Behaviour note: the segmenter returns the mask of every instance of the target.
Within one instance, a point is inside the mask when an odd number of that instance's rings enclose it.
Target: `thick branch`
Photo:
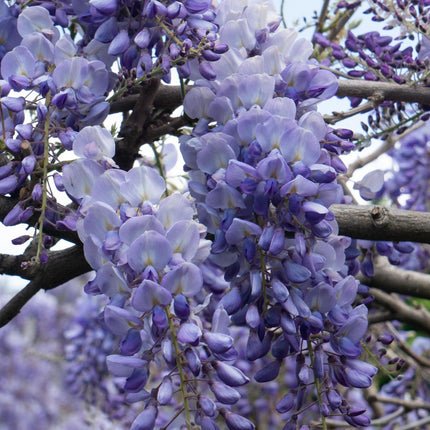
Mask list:
[[[5,274],[13,276],[19,276],[25,279],[32,279],[33,276],[29,276],[29,272],[23,268],[23,264],[30,258],[26,255],[18,255],[0,254],[0,274]]]
[[[430,299],[430,275],[398,268],[387,263],[378,263],[375,266],[375,272],[373,278],[361,278],[361,282],[371,287],[377,288],[380,290],[419,298]]]
[[[173,112],[177,107],[182,106],[183,98],[180,86],[166,85],[160,85],[154,99],[153,104],[154,108],[168,112]],[[112,102],[110,108],[110,114],[114,113],[125,112],[133,109],[139,97],[139,94],[131,94]],[[186,86],[185,91],[189,90],[192,86]]]
[[[430,243],[430,213],[404,210],[379,206],[363,205],[342,205],[336,204],[329,207],[335,216],[339,226],[339,234],[358,239],[392,241],[396,242],[403,241],[408,241],[422,243]]]
[[[367,81],[359,79],[338,79],[339,86],[336,95],[341,98],[344,97],[357,97],[367,99],[382,101],[386,100],[425,104],[430,104],[430,87],[403,85],[386,82],[379,82]],[[182,95],[180,86],[172,86],[161,85],[158,90],[153,101],[154,108],[171,112],[182,104]],[[112,102],[111,104],[110,113],[124,112],[132,110],[139,98],[139,94],[130,94]],[[184,89],[187,91],[192,87],[188,86]],[[329,118],[333,121],[334,118]]]
[[[0,327],[4,326],[16,316],[22,308],[38,291],[42,289],[46,290],[53,289],[78,276],[92,270],[85,259],[81,247],[76,246],[63,250],[49,253],[49,259],[48,263],[31,266],[27,269],[27,275],[22,277],[32,280],[29,284],[15,295],[0,311]]]
[[[372,98],[382,100],[399,101],[429,105],[430,103],[430,88],[421,86],[417,86],[401,85],[393,83],[383,82],[377,82],[354,79],[349,80],[338,80],[339,86],[336,95],[339,97],[357,97],[367,99]]]
[[[131,169],[136,158],[140,147],[144,142],[142,142],[142,134],[144,130],[149,124],[154,101],[159,85],[159,80],[151,80],[148,84],[141,87],[137,100],[133,106],[133,110],[131,114],[124,123],[119,134],[123,139],[116,146],[116,152],[114,160],[123,170],[127,170]]]

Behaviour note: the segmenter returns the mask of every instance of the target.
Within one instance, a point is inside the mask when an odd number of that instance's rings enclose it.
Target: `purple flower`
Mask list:
[[[229,430],[254,430],[255,426],[252,422],[245,418],[237,414],[230,412],[226,411],[224,414],[224,418],[226,423]]]
[[[153,406],[149,406],[142,412],[136,417],[131,426],[131,430],[150,430],[154,429],[155,421],[158,413],[157,409]],[[102,0],[98,0],[98,3],[102,3]]]
[[[148,280],[144,280],[137,289],[134,290],[132,301],[132,304],[135,309],[142,312],[146,312],[151,311],[154,305],[159,305],[165,307],[169,305],[172,300],[172,296],[169,291],[162,287],[158,284],[152,281]]]
[[[210,382],[210,387],[214,394],[217,400],[222,403],[231,405],[236,403],[240,400],[241,396],[239,392],[235,389],[229,386],[219,382]]]
[[[170,244],[164,236],[155,231],[146,231],[133,242],[127,252],[127,261],[131,268],[137,272],[141,272],[146,266],[153,266],[158,271],[162,271],[171,258],[172,254],[172,249]]]
[[[244,385],[249,382],[249,378],[245,376],[241,370],[236,367],[227,364],[220,361],[214,361],[212,364],[218,376],[223,382],[231,387],[235,387]]]

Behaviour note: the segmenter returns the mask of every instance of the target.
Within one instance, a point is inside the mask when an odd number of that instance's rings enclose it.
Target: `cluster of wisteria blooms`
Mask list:
[[[428,187],[428,164],[430,136],[428,130],[428,124],[426,124],[417,132],[412,132],[400,140],[394,149],[390,150],[389,153],[393,160],[393,167],[388,173],[389,176],[385,185],[385,189],[387,194],[398,208],[426,212],[429,210],[427,206],[427,199],[429,194]],[[414,252],[410,255],[401,257],[399,261],[402,266],[411,270],[422,270],[428,267],[429,251],[425,245],[415,246]]]
[[[0,375],[2,390],[0,394],[0,428],[5,430],[15,428],[54,429],[59,428],[67,430],[100,428],[107,429],[118,428],[119,421],[114,421],[102,412],[101,408],[81,400],[65,386],[65,375],[72,375],[65,364],[63,348],[75,348],[74,344],[75,340],[65,341],[64,332],[70,328],[70,316],[75,312],[74,303],[77,297],[81,296],[78,283],[67,290],[66,294],[37,296],[14,321],[8,329],[0,331],[0,351],[2,358],[2,365]],[[2,305],[8,297],[6,285],[2,285],[1,301]],[[88,314],[83,316],[91,328],[94,315]],[[94,393],[99,389],[98,385],[93,385]],[[91,298],[93,306],[96,302]],[[79,323],[85,323],[82,318]],[[103,394],[100,389],[99,396]],[[95,351],[100,351],[97,347]]]
[[[4,149],[12,154],[31,153],[20,160],[16,155],[4,168],[2,194],[11,194],[24,185],[36,167],[44,170],[41,183],[28,184],[28,194],[6,218],[6,225],[26,221],[33,212],[33,203],[42,199],[42,214],[53,223],[46,202],[48,161],[57,156],[49,138],[58,137],[65,150],[73,149],[78,159],[66,165],[54,184],[79,204],[79,210],[58,223],[78,231],[87,260],[96,271],[96,277],[85,287],[89,294],[104,294],[110,299],[104,310],[104,324],[121,339],[118,353],[107,357],[108,370],[125,380],[123,386],[130,402],[143,402],[145,407],[132,424],[135,429],[199,424],[204,429],[218,428],[217,417],[222,417],[230,429],[252,429],[255,425],[244,416],[246,408],[233,407],[242,397],[237,388],[250,381],[251,362],[256,383],[266,383],[285,373],[290,391],[275,404],[288,429],[313,416],[342,415],[351,425],[366,425],[370,419],[345,402],[337,386],[369,387],[376,368],[359,360],[361,352],[360,341],[367,329],[367,307],[353,305],[359,287],[344,256],[351,240],[337,237],[335,220],[327,207],[343,198],[335,175],[346,170],[338,155],[352,148],[347,131],[329,129],[314,108],[318,101],[331,97],[337,88],[335,77],[307,59],[313,50],[309,42],[297,38],[295,31],[278,28],[280,20],[269,2],[224,2],[205,16],[204,37],[219,25],[219,47],[230,46],[225,55],[206,56],[215,61],[209,74],[204,66],[199,69],[203,79],[185,98],[185,113],[199,120],[192,134],[180,142],[191,180],[189,187],[200,219],[197,223],[191,199],[177,193],[168,195],[163,178],[152,168],[141,164],[127,172],[114,167],[115,143],[109,132],[99,126],[109,111],[104,95],[113,86],[105,62],[89,56],[89,43],[83,50],[67,35],[60,36],[51,11],[42,5],[22,9],[16,20],[18,45],[4,55],[1,65],[4,88]],[[95,40],[105,44],[109,54],[120,56],[126,70],[136,63],[130,57],[138,48],[151,52],[160,25],[174,25],[172,8],[154,0],[125,14],[135,18],[145,12],[150,23],[129,43],[127,26],[135,27],[115,2],[92,2],[80,12],[95,29]],[[45,103],[35,98],[37,116],[33,124],[24,123],[24,98],[8,97],[10,91],[31,90],[45,98]],[[240,358],[231,324],[243,327],[238,333],[248,340]],[[209,3],[185,2],[185,6],[205,14]],[[78,385],[82,364],[77,362],[71,372]],[[119,30],[112,40],[106,39],[112,28]],[[188,40],[200,48],[202,37]],[[159,47],[158,58],[162,60],[163,47]]]
[[[215,61],[228,47],[215,43],[217,26],[213,23],[214,13],[210,7],[210,2],[188,1],[183,3],[176,1],[166,4],[156,1],[129,2],[125,5],[117,1],[97,1],[54,4],[49,2],[31,5],[16,3],[9,7],[4,1],[0,5],[0,15],[4,33],[1,55],[1,141],[0,194],[20,194],[19,202],[6,218],[3,224],[12,225],[26,221],[36,212],[40,214],[40,228],[45,221],[55,225],[59,219],[57,203],[47,179],[55,167],[61,165],[58,155],[71,149],[77,132],[86,126],[101,124],[109,113],[109,104],[106,100],[107,92],[116,85],[118,95],[128,88],[128,81],[109,70],[114,60],[120,56],[122,69],[128,73],[133,69],[136,83],[151,77],[162,77],[169,81],[170,65],[177,65],[183,77],[188,77],[192,73],[213,79],[214,73],[208,61]],[[41,242],[36,260],[45,261],[47,246]],[[59,190],[63,190],[59,174],[53,174],[54,183]],[[31,122],[25,120],[24,108],[34,111]],[[74,19],[74,32],[60,32],[61,27],[67,28]],[[26,97],[16,94],[22,90],[28,92]]]
[[[338,87],[336,77],[311,58],[314,46],[290,29],[281,28],[277,11],[269,0],[220,0],[143,1],[93,0],[84,1],[0,3],[1,77],[0,194],[18,200],[2,223],[11,226],[37,217],[37,252],[30,265],[46,263],[53,240],[43,229],[54,228],[76,231],[94,276],[83,288],[90,297],[80,302],[70,327],[65,331],[66,385],[102,412],[102,416],[132,430],[200,428],[204,430],[307,429],[314,425],[326,428],[326,418],[355,427],[369,427],[371,422],[366,403],[358,401],[356,393],[371,386],[377,367],[365,361],[362,343],[368,328],[368,288],[354,278],[360,270],[366,277],[373,274],[373,252],[387,256],[392,264],[401,263],[401,253],[413,251],[409,244],[357,241],[339,235],[331,204],[351,202],[336,178],[347,170],[340,156],[354,149],[351,130],[330,128],[316,109],[319,103],[334,96]],[[167,172],[138,159],[128,172],[114,162],[116,140],[103,125],[112,102],[153,78],[169,82],[174,68],[180,77],[195,82],[184,98],[184,112],[194,125],[178,139],[188,179],[186,192],[172,192],[165,179]],[[346,43],[349,51],[358,53],[361,59],[352,64],[352,55],[318,34],[315,40],[351,70],[348,75],[372,80],[387,78],[401,84],[403,67],[411,69],[411,51],[374,32],[358,38],[349,32]],[[411,158],[420,157],[425,179],[426,139],[410,142],[402,142],[400,170],[408,178]],[[369,200],[380,197],[383,191],[379,172],[356,183],[362,196]],[[391,188],[414,197],[415,181],[393,182]],[[412,60],[421,74],[427,67],[425,38],[417,59]],[[407,389],[407,384],[385,384],[386,393]],[[63,191],[72,203],[65,209],[55,199]],[[360,2],[340,2],[338,7],[353,8]],[[19,244],[31,238],[27,234],[14,240]],[[366,70],[355,69],[359,62]]]

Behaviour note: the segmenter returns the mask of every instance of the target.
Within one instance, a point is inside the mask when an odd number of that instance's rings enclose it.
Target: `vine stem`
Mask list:
[[[284,27],[285,28],[287,28],[286,20],[285,19],[284,12],[285,0],[283,0],[281,1],[280,12],[281,20]]]
[[[312,344],[312,343],[309,339],[308,344],[308,349],[311,362],[312,369],[313,369],[315,385],[317,393],[318,403],[321,411],[323,402],[322,399],[320,387],[320,383],[319,379],[315,373],[315,364],[314,366],[315,361],[314,352]],[[322,425],[323,430],[327,430],[327,425],[326,421],[325,416],[321,413]]]
[[[392,381],[396,380],[395,379],[387,369],[382,365],[381,365],[379,361],[375,356],[370,350],[364,342],[361,342],[361,346],[370,357],[374,363],[377,368],[383,373]]]
[[[262,284],[263,300],[264,300],[263,307],[265,313],[267,310],[267,291],[266,280],[265,276],[266,270],[263,251],[261,249],[260,254],[260,262],[262,277]]]
[[[3,140],[7,139],[6,138],[5,125],[5,121],[3,112],[3,108],[0,100],[0,110],[1,122],[2,128]],[[1,91],[1,87],[0,89]]]
[[[44,148],[43,171],[43,179],[42,198],[42,202],[41,213],[39,219],[39,234],[36,257],[35,261],[37,265],[40,261],[40,255],[42,247],[43,233],[43,225],[45,220],[47,201],[47,192],[48,182],[47,178],[48,174],[49,152],[49,127],[50,123],[49,106],[51,98],[50,91],[46,96],[46,105],[48,109],[47,115],[45,119],[44,130]]]
[[[161,157],[155,146],[156,145],[152,142],[150,145],[152,150],[154,154],[156,165],[159,171],[160,176],[164,179],[166,186],[165,193],[164,193],[167,198],[169,194],[167,186],[167,179],[165,174],[164,173],[163,165],[162,162]]]
[[[181,356],[181,352],[179,346],[175,329],[173,318],[168,307],[166,307],[165,310],[169,322],[169,326],[171,334],[171,338],[175,351],[177,366],[180,379],[181,383],[181,390],[183,398],[184,403],[184,407],[186,418],[186,425],[188,430],[192,430],[190,418],[190,409],[185,385],[186,383],[186,376],[183,369],[183,365]]]

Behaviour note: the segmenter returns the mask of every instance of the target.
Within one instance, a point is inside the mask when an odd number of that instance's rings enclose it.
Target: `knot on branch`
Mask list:
[[[385,224],[388,220],[388,211],[386,208],[379,206],[374,206],[370,212],[372,220],[375,225],[376,226],[380,227]]]

